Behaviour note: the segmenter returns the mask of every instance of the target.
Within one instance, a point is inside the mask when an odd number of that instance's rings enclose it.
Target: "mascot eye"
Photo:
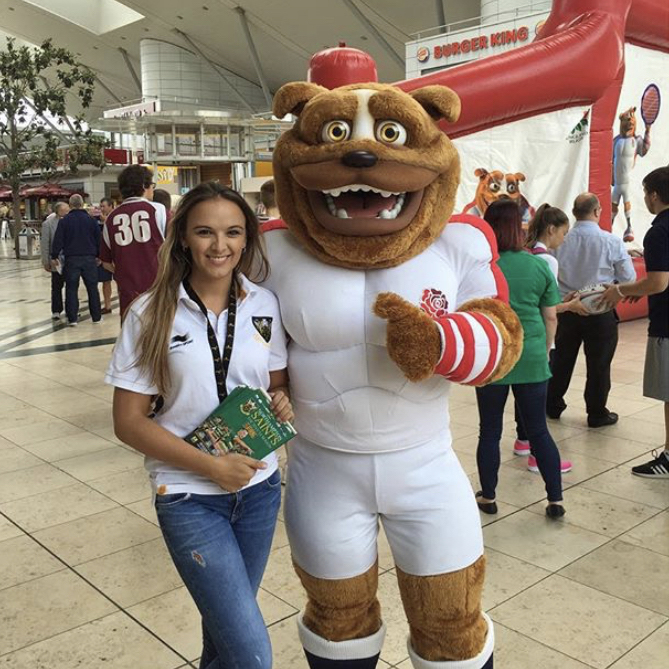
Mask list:
[[[507,187],[507,192],[511,193],[515,193],[517,191],[517,187],[513,184],[509,184]]]
[[[323,141],[331,143],[336,143],[344,141],[350,137],[351,131],[350,125],[346,121],[338,120],[332,121],[325,124],[322,130],[321,136]]]
[[[379,141],[387,144],[404,145],[407,139],[407,133],[404,127],[400,124],[394,121],[381,121],[377,123],[375,132],[376,138]]]
[[[492,182],[489,187],[489,189],[493,192],[498,192],[500,189],[500,185],[496,182]]]

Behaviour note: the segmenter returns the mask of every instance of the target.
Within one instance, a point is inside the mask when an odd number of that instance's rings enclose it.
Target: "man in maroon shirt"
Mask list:
[[[105,267],[114,273],[118,287],[120,304],[121,318],[132,301],[151,286],[157,274],[158,262],[157,256],[160,246],[164,240],[166,227],[166,212],[164,206],[152,201],[154,187],[152,171],[143,165],[130,165],[119,174],[118,183],[123,202],[109,214],[104,224],[100,253],[100,257]]]

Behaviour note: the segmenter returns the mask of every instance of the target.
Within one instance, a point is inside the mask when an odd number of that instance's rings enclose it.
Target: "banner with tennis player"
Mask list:
[[[641,182],[644,176],[654,169],[667,164],[669,152],[669,114],[663,100],[663,92],[669,91],[669,56],[661,52],[627,44],[625,48],[626,70],[618,106],[618,126],[614,130],[612,154],[612,231],[629,244],[630,250],[641,250],[641,243],[653,217],[645,207]]]

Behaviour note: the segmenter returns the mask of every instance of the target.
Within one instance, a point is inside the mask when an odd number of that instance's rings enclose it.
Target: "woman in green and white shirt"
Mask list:
[[[500,254],[498,264],[509,285],[510,304],[520,319],[524,332],[523,352],[516,366],[505,378],[476,390],[480,421],[477,461],[482,489],[477,495],[479,508],[486,513],[497,513],[495,493],[500,463],[499,446],[502,434],[504,409],[509,392],[512,388],[526,434],[532,445],[539,469],[546,486],[548,501],[546,513],[551,519],[564,516],[559,451],[548,430],[545,413],[547,384],[551,375],[548,363],[549,352],[553,343],[557,323],[556,306],[561,302],[555,280],[547,264],[538,257],[525,251],[523,247],[522,221],[519,208],[514,202],[504,200],[493,203],[486,212],[485,218],[495,233]]]

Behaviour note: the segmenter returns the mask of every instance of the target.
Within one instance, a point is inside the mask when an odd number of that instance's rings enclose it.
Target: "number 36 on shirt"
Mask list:
[[[151,226],[149,221],[150,215],[148,211],[140,210],[134,212],[130,215],[126,213],[119,213],[114,216],[112,221],[115,231],[114,236],[114,240],[117,245],[122,247],[130,245],[134,241],[142,243],[148,242],[151,238]]]

